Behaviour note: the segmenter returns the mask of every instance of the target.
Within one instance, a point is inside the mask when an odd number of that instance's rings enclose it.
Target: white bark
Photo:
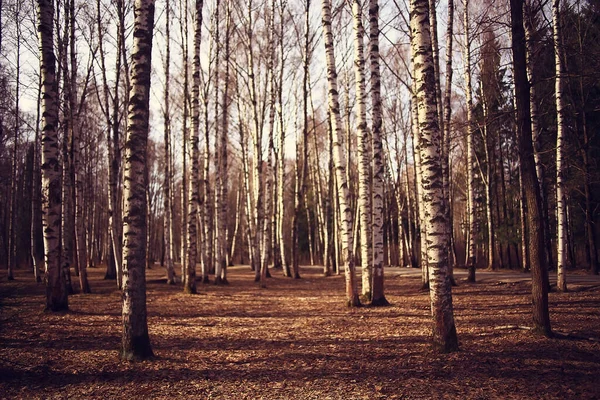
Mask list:
[[[553,0],[552,7],[555,62],[555,95],[557,115],[557,141],[556,158],[557,180],[556,186],[557,204],[557,269],[558,273],[557,286],[559,291],[567,291],[566,271],[567,263],[567,249],[568,243],[567,234],[566,193],[564,178],[565,170],[564,165],[566,124],[565,117],[565,113],[563,73],[563,58],[561,45],[562,39],[562,32],[560,22],[560,0]]]
[[[146,267],[147,205],[147,162],[147,146],[149,127],[149,104],[151,77],[152,38],[154,21],[154,0],[136,0],[134,4],[134,15],[132,58],[130,74],[131,87],[129,97],[126,140],[125,142],[123,244],[123,327],[121,357],[127,360],[145,359],[153,356],[148,333],[147,319],[145,271]]]
[[[340,209],[342,238],[341,242],[345,269],[346,290],[347,302],[349,306],[359,306],[358,292],[356,284],[355,268],[352,253],[353,242],[352,231],[353,214],[350,204],[350,194],[346,174],[346,163],[343,155],[341,122],[337,86],[337,75],[335,62],[333,36],[331,26],[331,5],[330,0],[322,0],[322,20],[327,67],[328,97],[329,108],[332,116],[333,154],[339,203]]]
[[[383,305],[388,303],[384,295],[383,279],[384,271],[383,249],[384,245],[383,241],[384,237],[383,232],[384,225],[383,218],[384,196],[384,170],[382,140],[382,112],[380,86],[379,39],[379,6],[377,0],[369,0],[369,26],[370,48],[369,55],[370,61],[372,112],[372,139],[373,161],[372,169],[373,173],[372,192],[372,252],[373,274],[372,305]]]
[[[354,50],[355,54],[354,63],[356,97],[357,111],[358,159],[359,188],[358,201],[360,224],[360,241],[362,276],[362,296],[370,302],[372,294],[372,270],[371,203],[370,154],[370,143],[367,128],[365,99],[366,95],[364,67],[365,67],[363,38],[364,32],[362,21],[362,8],[360,0],[354,0],[352,4],[354,40]]]
[[[464,6],[464,20],[465,38],[464,61],[465,68],[464,73],[464,77],[466,85],[467,117],[467,193],[468,200],[467,203],[468,229],[469,233],[468,238],[468,254],[467,258],[468,278],[469,282],[475,282],[476,247],[475,246],[476,228],[474,187],[475,179],[475,167],[473,143],[474,128],[472,90],[471,57],[471,41],[469,25],[469,2],[466,0]]]
[[[441,133],[439,128],[436,101],[435,81],[428,15],[428,0],[411,0],[411,30],[413,34],[411,41],[412,53],[414,62],[416,94],[418,102],[418,116],[420,139],[417,147],[421,157],[421,187],[423,191],[422,197],[427,235],[427,260],[430,271],[430,286],[431,308],[434,322],[433,327],[433,341],[438,350],[446,352],[458,350],[458,342],[453,314],[451,287],[448,270],[448,221],[445,210],[442,182],[441,148]]]
[[[46,310],[59,311],[68,309],[68,301],[65,283],[61,273],[60,256],[61,193],[60,180],[59,146],[57,133],[58,115],[58,100],[56,76],[56,59],[54,54],[53,31],[53,24],[54,12],[51,0],[37,0],[38,33],[40,54],[40,72],[42,83],[41,91],[42,129],[42,158],[41,162],[42,182],[42,200],[45,270],[46,296]]]

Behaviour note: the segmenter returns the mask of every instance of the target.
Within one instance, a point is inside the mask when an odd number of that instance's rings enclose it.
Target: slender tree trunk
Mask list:
[[[199,141],[200,117],[200,76],[201,72],[200,57],[203,0],[196,0],[195,7],[196,15],[194,29],[193,83],[192,90],[192,127],[189,139],[189,147],[191,150],[191,160],[189,174],[190,179],[188,192],[187,243],[186,276],[184,288],[184,293],[194,294],[197,292],[196,285],[197,241],[198,218],[198,186]]]
[[[414,62],[416,96],[418,101],[418,114],[419,132],[418,150],[421,155],[421,185],[423,192],[423,204],[427,236],[427,262],[430,273],[430,288],[431,308],[433,319],[433,344],[435,349],[442,352],[458,351],[458,340],[454,322],[450,276],[448,269],[448,221],[445,210],[442,176],[441,151],[441,133],[438,125],[435,84],[435,78],[428,17],[429,11],[429,0],[411,0],[411,30],[413,34],[411,41],[412,54]]]
[[[452,110],[451,103],[453,70],[452,66],[453,56],[453,36],[454,14],[454,0],[448,0],[448,14],[446,36],[446,64],[445,77],[446,79],[443,106],[444,106],[442,155],[443,181],[444,192],[447,206],[447,216],[449,220],[449,239],[450,243],[449,268],[452,285],[456,285],[453,273],[455,259],[453,250],[454,244],[453,213],[452,206],[450,158],[451,138],[451,118]]]
[[[75,209],[74,217],[75,239],[76,268],[79,272],[79,280],[82,293],[91,293],[87,275],[88,254],[86,242],[86,231],[84,215],[84,173],[81,161],[82,156],[81,141],[81,133],[79,123],[79,112],[77,109],[77,62],[75,28],[75,7],[74,0],[69,1],[70,12],[69,15],[70,41],[70,68],[69,107],[71,123],[72,137],[72,157],[74,181],[74,193],[73,202]]]
[[[464,57],[465,69],[464,74],[466,85],[467,115],[467,187],[468,207],[467,207],[469,238],[467,246],[468,250],[467,262],[468,278],[468,282],[475,282],[476,254],[475,240],[476,234],[475,198],[474,194],[475,176],[475,167],[473,141],[475,127],[473,116],[472,86],[471,81],[471,39],[469,25],[469,2],[466,0],[464,7],[465,50]]]
[[[356,281],[354,259],[352,252],[353,244],[352,230],[353,214],[350,204],[350,194],[346,174],[346,164],[343,157],[341,123],[337,85],[337,75],[335,62],[333,36],[331,26],[331,5],[330,0],[322,0],[322,20],[327,68],[328,94],[329,109],[333,118],[331,117],[333,141],[333,156],[337,182],[337,188],[341,219],[343,261],[345,265],[346,297],[348,306],[360,306]]]
[[[534,330],[546,336],[552,336],[548,308],[548,273],[544,248],[544,239],[541,206],[541,199],[535,169],[534,152],[531,137],[531,123],[529,105],[529,85],[526,72],[526,63],[525,34],[523,24],[523,0],[510,0],[511,20],[512,46],[515,86],[519,151],[522,170],[523,183],[528,210],[529,228],[528,241],[532,274],[532,290]]]
[[[39,160],[40,126],[41,112],[40,108],[41,104],[41,96],[42,88],[41,83],[41,74],[38,79],[38,93],[36,113],[35,138],[33,144],[34,152],[33,156],[32,179],[32,209],[31,216],[30,239],[32,263],[35,282],[41,282],[38,253],[38,243],[37,228],[39,225],[41,206],[40,201],[40,189],[39,184],[41,180],[40,171],[39,172],[40,164]]]
[[[225,66],[225,70],[222,106],[221,125],[218,150],[219,149],[217,180],[217,190],[215,214],[218,214],[217,235],[217,240],[218,258],[215,270],[215,284],[228,284],[226,275],[227,271],[227,215],[228,207],[227,203],[228,183],[227,175],[228,139],[228,126],[229,94],[228,92],[229,86],[230,50],[231,22],[231,6],[229,0],[227,0],[226,7],[225,55],[224,53]]]
[[[11,166],[11,180],[9,197],[9,212],[8,247],[7,280],[14,280],[14,269],[16,266],[16,239],[15,226],[16,222],[17,180],[17,155],[20,126],[20,88],[21,66],[21,38],[20,11],[21,4],[18,1],[15,5],[15,18],[17,19],[16,30],[16,40],[17,44],[16,53],[16,75],[15,94],[14,123],[13,148]]]
[[[68,294],[74,294],[71,277],[71,269],[74,259],[74,254],[73,250],[75,226],[74,223],[74,208],[72,191],[74,183],[72,179],[72,165],[71,154],[69,150],[72,142],[72,137],[70,105],[69,97],[70,79],[68,59],[69,29],[69,0],[63,4],[64,8],[64,29],[62,37],[59,36],[58,42],[59,56],[62,69],[58,72],[62,72],[63,88],[62,94],[63,108],[63,118],[61,125],[63,130],[61,151],[62,149],[62,174],[61,215],[62,219],[61,224],[61,240],[62,244],[61,261],[61,265],[63,276],[66,281]]]
[[[415,170],[416,202],[418,209],[419,230],[420,252],[420,263],[422,274],[422,289],[429,289],[429,272],[427,252],[427,226],[425,222],[425,218],[423,202],[422,174],[421,153],[418,148],[420,141],[420,130],[418,108],[418,103],[416,95],[417,91],[416,82],[417,81],[413,80],[413,91],[411,103],[411,126],[413,135],[413,150]],[[417,64],[413,61],[413,66]],[[416,149],[414,144],[417,144]]]
[[[366,111],[366,106],[365,102],[366,94],[364,70],[365,66],[363,37],[365,33],[362,22],[362,6],[359,0],[353,0],[352,4],[354,41],[354,50],[355,54],[354,63],[357,112],[357,124],[356,128],[358,147],[358,173],[359,177],[358,200],[358,206],[360,226],[360,243],[362,275],[362,296],[369,303],[372,299],[372,278],[373,274],[372,245],[372,210],[371,203],[372,187],[370,165],[370,142],[367,130]]]
[[[557,284],[558,290],[565,292],[567,289],[566,270],[567,266],[567,248],[568,244],[567,235],[567,227],[566,198],[564,156],[565,156],[566,134],[565,108],[563,86],[563,58],[561,45],[562,41],[562,28],[560,22],[560,0],[554,0],[552,3],[553,29],[555,64],[556,75],[555,76],[555,95],[557,115],[557,140],[556,159],[557,181],[556,185],[557,207],[557,269],[558,273]]]
[[[383,216],[384,196],[384,171],[382,137],[382,120],[381,89],[379,56],[379,9],[378,0],[369,0],[369,52],[371,79],[371,95],[373,107],[372,116],[373,181],[372,188],[373,213],[372,218],[372,244],[373,282],[371,300],[371,305],[388,305],[389,303],[385,297],[384,292],[383,238],[384,220]],[[389,240],[388,248],[391,244],[391,240]]]
[[[171,9],[169,0],[167,0],[165,5],[166,9],[166,24],[165,31],[166,35],[165,58],[164,62],[165,74],[164,101],[163,109],[164,129],[164,144],[165,160],[164,183],[163,189],[164,191],[164,231],[165,265],[167,272],[167,284],[175,284],[175,275],[173,262],[174,252],[173,254],[172,221],[173,217],[171,183],[172,174],[171,167],[171,147],[170,138],[171,134],[170,111],[170,23]]]

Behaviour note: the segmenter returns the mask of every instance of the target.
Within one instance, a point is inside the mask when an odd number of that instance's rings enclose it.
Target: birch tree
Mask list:
[[[346,162],[343,156],[341,122],[337,84],[337,71],[335,63],[333,36],[331,25],[331,5],[330,0],[322,0],[322,21],[326,59],[328,92],[328,103],[331,116],[333,143],[333,156],[339,205],[341,218],[341,235],[342,259],[345,266],[346,297],[348,306],[360,306],[356,281],[354,259],[352,254],[353,244],[352,228],[353,224],[353,213],[350,203],[351,198],[346,175]]]
[[[414,65],[416,95],[418,103],[418,119],[420,135],[417,148],[421,156],[421,186],[427,237],[427,260],[430,277],[430,288],[431,308],[433,319],[433,344],[438,351],[447,352],[458,350],[458,340],[454,321],[452,301],[451,285],[448,267],[448,220],[445,209],[442,181],[441,148],[441,135],[438,123],[438,111],[436,103],[436,89],[429,21],[429,4],[427,0],[411,0],[410,21],[412,35],[411,46]]]
[[[371,234],[372,230],[371,221],[371,174],[369,169],[370,161],[370,144],[366,118],[366,106],[365,102],[366,94],[364,70],[365,66],[364,53],[364,30],[362,22],[362,6],[360,0],[354,0],[352,4],[354,43],[354,61],[357,113],[358,155],[359,192],[358,197],[360,228],[360,241],[362,276],[362,295],[367,301],[371,301],[372,291],[372,239]]]
[[[125,142],[123,244],[123,325],[121,358],[125,360],[143,360],[153,356],[148,332],[147,319],[145,270],[146,266],[147,204],[147,166],[146,162],[149,125],[149,104],[151,76],[152,39],[154,24],[154,0],[136,0],[134,4],[134,16],[132,57],[130,73],[131,90],[129,94],[127,126],[127,133]]]
[[[373,160],[372,205],[372,245],[373,279],[371,301],[371,305],[389,305],[384,293],[383,246],[383,237],[384,220],[383,216],[384,198],[384,170],[382,136],[382,115],[379,40],[379,7],[378,0],[369,0],[369,49],[372,110],[372,138]]]
[[[465,38],[464,61],[465,68],[464,73],[464,77],[466,86],[467,130],[467,200],[468,232],[468,241],[467,246],[468,252],[467,256],[468,282],[475,282],[476,253],[475,242],[476,234],[475,197],[474,191],[475,179],[475,167],[473,141],[474,133],[475,129],[473,115],[472,84],[471,80],[472,76],[471,71],[471,39],[469,25],[469,1],[466,0],[464,6],[464,22]]]
[[[567,255],[567,224],[566,205],[565,170],[564,164],[565,153],[564,149],[566,143],[565,138],[566,130],[563,73],[563,57],[561,45],[562,35],[560,20],[560,0],[553,0],[552,5],[552,14],[555,64],[555,95],[557,119],[556,160],[557,179],[556,183],[557,209],[557,269],[558,273],[557,288],[561,291],[567,291],[566,271]]]
[[[170,35],[171,13],[171,5],[169,0],[167,0],[165,6],[166,7],[165,46],[165,57],[164,61],[165,75],[163,115],[164,123],[164,163],[165,165],[163,187],[164,193],[164,229],[163,233],[164,239],[165,265],[167,272],[167,284],[175,284],[175,277],[173,261],[174,256],[173,241],[173,228],[172,187],[171,148],[171,132],[170,109],[170,46],[171,39]]]
[[[61,182],[59,156],[59,145],[57,132],[58,118],[58,98],[56,76],[56,60],[54,52],[54,11],[52,1],[48,0],[37,0],[37,21],[40,55],[41,94],[42,156],[41,164],[42,180],[42,201],[45,267],[46,299],[46,310],[55,311],[68,310],[68,300],[66,284],[61,272],[61,245],[60,241],[61,217]]]
[[[218,214],[216,230],[217,234],[217,263],[215,269],[215,284],[227,284],[227,223],[228,209],[227,200],[228,186],[227,169],[228,161],[229,97],[230,52],[231,28],[231,7],[230,0],[226,0],[226,5],[225,52],[224,56],[225,64],[224,84],[222,98],[222,103],[221,126],[218,138],[219,143],[217,147],[219,152],[218,156],[217,173],[217,186],[215,214]]]
[[[198,192],[199,141],[200,115],[200,76],[201,72],[200,59],[200,53],[202,22],[202,16],[203,0],[196,0],[195,6],[194,41],[192,101],[192,127],[189,138],[189,147],[191,150],[191,160],[189,174],[189,180],[187,212],[188,212],[187,223],[187,239],[186,276],[184,288],[185,293],[196,294],[196,273],[197,253],[198,202],[199,196]]]

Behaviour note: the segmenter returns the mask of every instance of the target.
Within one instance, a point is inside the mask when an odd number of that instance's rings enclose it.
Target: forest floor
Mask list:
[[[551,339],[534,336],[522,327],[531,326],[530,282],[503,282],[491,279],[468,285],[459,275],[459,286],[453,288],[455,316],[461,351],[449,354],[434,354],[429,343],[431,321],[428,293],[420,290],[420,277],[400,275],[398,267],[387,269],[386,294],[392,306],[377,308],[345,308],[343,276],[322,277],[318,268],[302,268],[300,281],[282,277],[280,271],[274,271],[266,289],[258,288],[248,267],[229,268],[229,286],[198,285],[200,295],[184,295],[180,286],[166,286],[164,270],[158,266],[148,271],[147,295],[150,337],[155,355],[154,360],[136,363],[120,361],[118,354],[121,331],[121,296],[113,281],[103,281],[104,270],[99,268],[88,270],[93,294],[70,296],[70,312],[56,314],[43,312],[44,286],[34,282],[29,271],[16,270],[16,281],[7,282],[5,270],[0,273],[0,398],[99,398],[298,399],[600,399],[600,288],[597,284],[573,285],[568,293],[550,292],[550,313],[554,331],[571,334]]]

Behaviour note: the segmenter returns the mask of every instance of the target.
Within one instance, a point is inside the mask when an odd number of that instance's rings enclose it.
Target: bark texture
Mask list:
[[[544,237],[543,230],[540,192],[536,174],[531,131],[531,123],[529,101],[529,83],[527,78],[526,65],[525,33],[523,23],[523,0],[510,0],[513,63],[515,86],[515,102],[517,113],[517,124],[519,151],[524,192],[528,215],[528,245],[532,278],[533,321],[534,325],[534,330],[546,336],[552,336],[548,308],[548,275],[546,259],[544,251]]]
[[[369,49],[372,110],[372,142],[373,158],[372,171],[373,175],[372,190],[372,257],[373,273],[371,305],[389,305],[384,293],[384,262],[383,258],[384,252],[383,234],[384,222],[383,214],[384,206],[384,167],[383,158],[382,125],[381,83],[380,72],[379,35],[379,7],[378,0],[369,0]]]
[[[448,267],[448,219],[445,211],[441,157],[441,134],[438,123],[438,111],[436,103],[436,94],[434,64],[430,34],[429,17],[429,4],[427,0],[411,0],[411,16],[410,20],[412,36],[411,41],[412,54],[414,62],[416,96],[418,104],[419,139],[417,149],[421,156],[421,171],[422,205],[427,234],[427,260],[430,276],[430,295],[433,320],[433,345],[436,350],[444,352],[458,351],[458,341],[453,313],[451,285]]]
[[[153,356],[148,332],[147,319],[145,270],[146,266],[147,204],[147,162],[147,153],[149,110],[149,102],[151,75],[152,36],[154,25],[154,0],[136,0],[134,4],[134,16],[132,59],[130,73],[131,90],[130,88],[125,151],[124,187],[123,274],[123,326],[121,358],[125,360],[143,360]]]
[[[322,0],[322,22],[326,57],[329,107],[331,118],[333,142],[333,156],[336,179],[341,225],[341,236],[342,258],[345,268],[346,293],[348,306],[360,306],[356,281],[354,260],[352,255],[353,243],[353,212],[350,202],[351,198],[346,175],[346,163],[343,152],[342,143],[342,131],[337,84],[337,72],[335,62],[333,36],[331,24],[331,5],[330,0]]]
[[[54,14],[53,3],[49,0],[37,0],[37,24],[40,54],[40,72],[42,83],[41,90],[42,158],[41,162],[42,182],[42,213],[44,244],[46,297],[46,311],[63,311],[68,309],[68,299],[65,281],[61,272],[61,245],[60,240],[61,218],[61,177],[59,157],[60,152],[57,133],[58,115],[58,85],[56,79],[56,60],[54,52],[53,29]]]
[[[567,263],[567,249],[568,243],[567,234],[566,191],[564,177],[565,173],[564,162],[565,153],[564,148],[566,143],[565,138],[566,131],[565,106],[563,88],[563,67],[561,43],[560,6],[560,0],[553,0],[552,5],[555,66],[556,73],[555,78],[555,95],[557,119],[556,170],[557,175],[556,179],[557,213],[557,271],[558,275],[557,284],[558,291],[567,291],[566,271]]]

